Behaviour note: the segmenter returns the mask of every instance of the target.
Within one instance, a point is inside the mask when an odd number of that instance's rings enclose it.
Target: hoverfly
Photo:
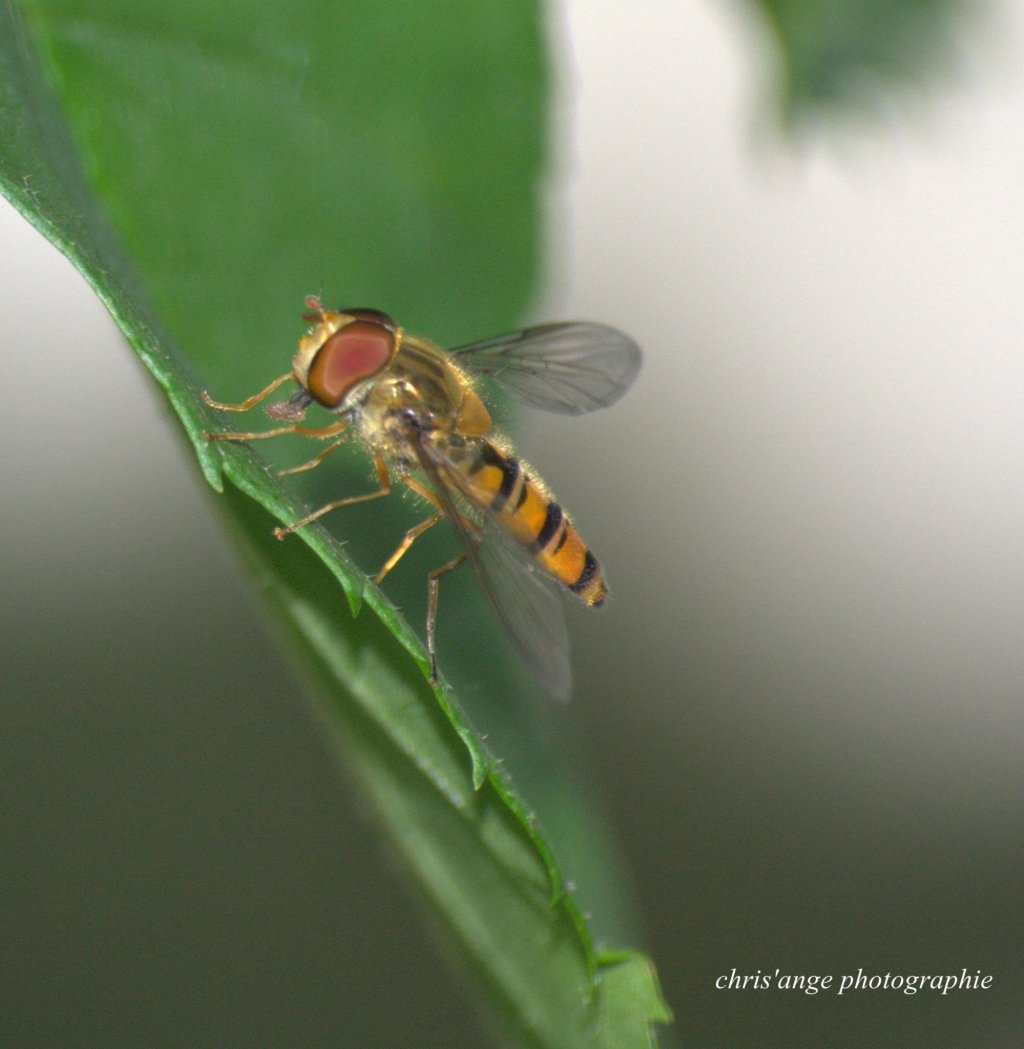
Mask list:
[[[580,414],[614,403],[629,388],[639,369],[642,355],[634,341],[611,327],[588,323],[549,324],[503,335],[448,351],[427,339],[405,332],[385,313],[371,309],[326,310],[318,297],[308,296],[303,319],[313,326],[300,341],[291,370],[240,404],[219,403],[203,393],[204,402],[218,410],[246,412],[290,379],[299,385],[291,399],[270,404],[266,413],[287,425],[259,432],[209,433],[209,440],[253,440],[294,433],[332,442],[308,462],[281,472],[283,476],[312,469],[355,434],[372,455],[380,485],[375,491],[332,501],[274,533],[280,540],[333,510],[390,495],[393,474],[432,507],[432,515],[409,530],[374,579],[379,584],[420,536],[446,518],[460,542],[460,554],[429,573],[426,638],[434,685],[438,680],[435,634],[439,580],[467,560],[511,640],[537,678],[555,695],[565,698],[572,687],[567,636],[556,581],[592,608],[601,605],[608,592],[600,565],[545,484],[512,454],[510,446],[495,432],[491,415],[478,394],[472,375],[489,376],[528,405],[563,414]],[[336,422],[321,429],[298,425],[314,401],[338,415]]]

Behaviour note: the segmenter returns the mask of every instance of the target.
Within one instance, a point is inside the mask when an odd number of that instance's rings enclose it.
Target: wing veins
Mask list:
[[[495,337],[455,349],[452,353],[470,370],[492,378],[532,407],[564,414],[581,414],[612,404],[625,393],[639,370],[642,355],[635,342],[614,328],[585,322],[573,322],[535,327]]]
[[[559,699],[567,699],[571,690],[572,675],[567,656],[563,606],[553,583],[540,575],[527,554],[500,530],[491,513],[485,511],[481,526],[489,528],[488,535],[472,536],[466,525],[465,516],[458,508],[444,474],[451,473],[456,489],[463,494],[458,484],[458,471],[444,460],[439,449],[430,443],[422,431],[416,430],[411,435],[418,462],[438,498],[441,507],[450,521],[478,582],[502,627],[517,651],[542,685]],[[514,545],[517,563],[500,572],[505,579],[512,570],[525,600],[533,596],[530,618],[516,622],[503,600],[480,553],[480,547],[486,538],[496,557],[507,553],[510,545]],[[550,604],[542,611],[535,606],[541,598]]]

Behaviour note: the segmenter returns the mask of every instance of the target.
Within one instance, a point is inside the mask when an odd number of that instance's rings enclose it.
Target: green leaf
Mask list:
[[[812,4],[801,0],[755,0],[778,39],[783,75],[782,102],[788,116],[794,118],[844,108],[859,110],[875,110],[892,100],[896,88],[917,82],[943,68],[951,54],[957,21],[962,21],[966,6],[959,0],[818,0]]]
[[[545,73],[536,6],[512,0],[382,5],[135,3],[26,2],[23,22],[10,4],[0,8],[0,186],[17,207],[75,263],[96,290],[174,407],[240,547],[280,618],[301,671],[315,687],[320,712],[431,907],[458,946],[513,1041],[530,1046],[650,1046],[652,1022],[668,1020],[649,961],[629,952],[600,952],[527,808],[485,751],[448,692],[429,688],[423,645],[387,599],[365,579],[330,532],[313,527],[285,544],[272,539],[273,522],[295,520],[304,510],[251,447],[204,440],[222,421],[197,396],[205,385],[227,399],[244,396],[284,370],[297,334],[296,306],[308,291],[387,309],[415,329],[452,341],[511,325],[520,317],[532,286],[537,244],[538,182],[543,156]]]

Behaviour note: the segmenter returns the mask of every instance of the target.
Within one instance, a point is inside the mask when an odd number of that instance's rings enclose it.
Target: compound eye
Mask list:
[[[395,323],[387,313],[373,308],[359,307],[361,308],[345,308],[342,312],[359,320],[378,323],[388,328],[393,329],[396,327]]]
[[[319,403],[328,407],[338,407],[354,386],[378,373],[387,365],[394,351],[395,333],[376,320],[360,319],[349,324],[328,338],[317,352],[309,371],[308,390]]]

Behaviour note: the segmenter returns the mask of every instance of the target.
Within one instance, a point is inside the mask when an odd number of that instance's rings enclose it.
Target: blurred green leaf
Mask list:
[[[427,686],[425,653],[417,636],[325,530],[306,529],[300,541],[278,544],[271,537],[272,520],[293,521],[302,511],[259,456],[243,445],[208,445],[203,434],[220,423],[196,396],[207,385],[223,396],[242,396],[281,372],[296,338],[296,306],[309,291],[386,308],[410,326],[452,341],[514,324],[524,309],[534,276],[546,82],[537,6],[506,0],[388,5],[137,3],[29,1],[0,9],[0,181],[6,194],[85,274],[175,408],[211,485],[224,492],[227,520],[294,642],[300,667],[318,688],[321,711],[433,908],[449,930],[516,1043],[541,1046],[649,1046],[651,1022],[668,1019],[652,970],[639,954],[596,952],[589,931],[531,818],[446,693]],[[339,582],[355,611],[364,599],[370,614],[345,619]]]
[[[965,7],[961,0],[755,0],[778,40],[782,70],[782,105],[790,118],[843,109],[874,110],[886,104],[896,90],[936,71],[951,54],[951,43]]]

